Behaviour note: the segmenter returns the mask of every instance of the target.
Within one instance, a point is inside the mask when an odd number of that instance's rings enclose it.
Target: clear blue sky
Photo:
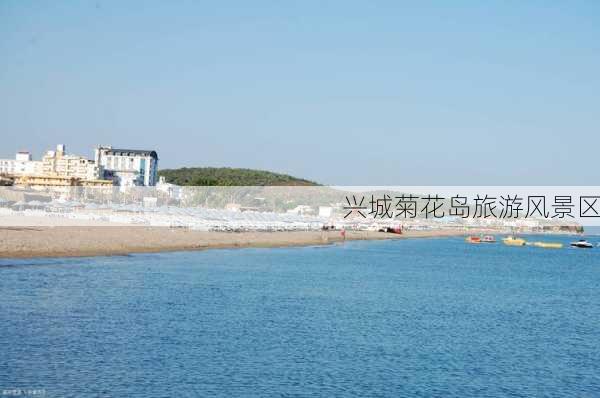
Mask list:
[[[598,184],[600,132],[600,1],[453,2],[239,1],[81,2],[2,0],[0,6],[0,157],[12,157],[16,150],[31,149],[36,157],[57,143],[65,143],[69,151],[89,156],[97,143],[158,150],[161,167],[198,166],[251,167],[285,172],[324,183],[341,185],[526,184]]]

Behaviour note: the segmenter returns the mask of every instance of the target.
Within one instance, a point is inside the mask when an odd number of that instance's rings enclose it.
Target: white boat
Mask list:
[[[485,235],[481,240],[481,242],[486,243],[496,243],[496,240],[494,236],[492,235]]]
[[[593,244],[584,239],[580,239],[579,241],[573,242],[570,243],[570,246],[578,248],[593,248]]]

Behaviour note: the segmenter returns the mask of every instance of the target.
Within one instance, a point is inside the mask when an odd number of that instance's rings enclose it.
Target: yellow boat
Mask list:
[[[545,242],[535,242],[534,241],[533,246],[537,247],[544,248],[558,249],[563,247],[563,244],[561,243]]]
[[[511,246],[524,246],[526,245],[526,241],[525,240],[520,238],[516,238],[512,236],[509,236],[503,239],[504,244]]]

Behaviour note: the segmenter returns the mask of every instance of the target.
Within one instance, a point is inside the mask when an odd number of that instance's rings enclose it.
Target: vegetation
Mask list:
[[[190,168],[168,169],[160,170],[158,174],[165,177],[167,182],[183,186],[313,186],[319,184],[303,179],[301,179],[287,175],[260,170],[233,168],[224,168],[203,167],[199,168]]]

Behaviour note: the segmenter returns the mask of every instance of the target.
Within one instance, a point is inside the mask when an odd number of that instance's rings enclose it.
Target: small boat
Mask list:
[[[467,243],[471,243],[476,244],[481,243],[481,238],[478,236],[470,236],[465,239],[465,240]]]
[[[563,244],[561,243],[549,242],[533,242],[533,246],[543,248],[558,249],[563,247]]]
[[[524,246],[526,245],[526,241],[524,239],[513,237],[515,236],[509,236],[503,239],[504,244],[511,246]]]
[[[496,243],[496,240],[494,236],[490,235],[487,235],[483,237],[482,242],[485,243]]]
[[[573,242],[570,243],[570,246],[578,248],[593,248],[593,244],[584,239],[580,239],[579,241]]]

